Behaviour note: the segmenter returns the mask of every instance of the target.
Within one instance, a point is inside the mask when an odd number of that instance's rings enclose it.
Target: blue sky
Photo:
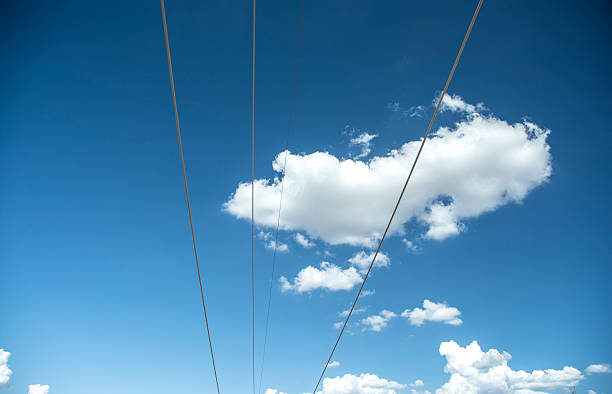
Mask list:
[[[408,187],[403,218],[382,248],[388,264],[375,269],[365,288],[375,293],[363,298],[334,357],[340,366],[328,369],[324,393],[372,393],[367,378],[387,393],[417,391],[478,392],[472,373],[488,382],[495,369],[519,380],[493,392],[520,392],[519,369],[529,374],[523,384],[536,384],[535,370],[553,369],[541,391],[562,392],[576,380],[579,392],[612,392],[612,374],[604,372],[612,360],[610,268],[610,132],[611,4],[602,1],[593,3],[528,1],[485,2],[449,91],[451,99],[433,129],[445,128],[423,152],[423,166]],[[180,171],[159,3],[15,2],[4,6],[0,149],[0,296],[1,302],[0,347],[0,370],[6,393],[26,393],[30,384],[48,385],[51,393],[211,393],[215,391],[200,303]],[[434,3],[333,1],[306,4],[287,177],[287,217],[279,237],[289,250],[279,253],[263,387],[290,393],[311,392],[338,332],[334,326],[355,295],[360,271],[354,255],[371,253],[367,240],[383,229],[399,189],[412,142],[422,137],[476,3],[447,1]],[[251,2],[170,2],[166,5],[186,163],[207,304],[222,392],[251,391],[250,282],[250,225],[242,216],[239,184],[250,179]],[[262,180],[257,215],[263,220],[276,199],[272,162],[284,147],[300,2],[259,2],[257,7],[256,178]],[[262,236],[256,243],[257,360],[260,356],[272,254]],[[350,142],[365,134],[373,136],[366,156],[365,145]],[[306,249],[294,239],[299,232],[315,245]],[[440,312],[428,315],[423,301],[430,300]],[[334,265],[339,276],[317,274]],[[379,172],[373,163],[387,164],[391,170]],[[463,390],[445,383],[463,381]],[[257,231],[273,231],[262,221]],[[409,386],[419,379],[425,386]]]

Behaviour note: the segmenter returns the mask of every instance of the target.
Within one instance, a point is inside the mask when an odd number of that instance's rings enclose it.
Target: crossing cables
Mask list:
[[[274,278],[277,252],[278,248],[278,240],[282,205],[284,188],[284,182],[286,174],[287,160],[289,149],[289,142],[291,131],[294,102],[297,74],[299,62],[304,11],[305,4],[305,0],[302,0],[298,33],[297,47],[293,79],[290,96],[289,114],[285,147],[283,167],[281,171],[283,175],[281,181],[279,203],[273,253],[271,273],[268,298],[266,319],[265,332],[263,347],[259,382],[260,392],[262,388],[262,381],[265,362],[266,347],[268,338],[270,314],[271,309],[272,293]]]
[[[345,321],[317,383],[312,393],[315,394],[318,388],[345,329],[351,316],[371,270],[378,255],[403,196],[412,175],[429,134],[438,112],[446,92],[451,81],[463,51],[482,5],[483,0],[479,0],[478,4],[472,18],[447,80],[443,90],[440,96],[433,115],[426,132],[423,138],[403,187],[394,208],[370,265]]]

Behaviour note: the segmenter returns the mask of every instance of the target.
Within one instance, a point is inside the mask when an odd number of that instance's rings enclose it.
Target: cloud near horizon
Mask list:
[[[451,375],[449,380],[436,390],[435,394],[474,394],[485,393],[508,394],[543,394],[562,391],[567,392],[586,378],[578,369],[571,366],[566,366],[559,370],[551,369],[527,371],[521,370],[513,370],[507,363],[513,358],[508,352],[491,349],[484,352],[476,340],[464,347],[460,346],[456,341],[440,342],[439,353],[447,360],[443,371]],[[412,393],[428,393],[428,390],[418,391],[413,388],[425,388],[425,384],[421,379],[417,379],[409,385],[386,379],[370,373],[363,373],[359,375],[347,374],[333,378],[325,378],[322,383],[321,390],[316,394],[397,394],[397,391],[413,387]]]
[[[451,127],[442,127],[433,133],[426,144],[409,186],[390,229],[390,235],[403,235],[405,226],[411,222],[424,226],[422,237],[440,241],[466,230],[465,220],[476,217],[510,203],[522,201],[530,191],[547,181],[552,172],[550,148],[547,142],[549,131],[529,121],[511,124],[493,115],[478,112],[484,106],[465,103],[458,95],[450,96],[443,109],[458,113],[462,118]],[[371,248],[379,239],[419,147],[421,140],[412,140],[382,156],[375,156],[367,161],[337,157],[327,152],[313,152],[309,154],[295,154],[288,151],[286,173],[282,173],[284,152],[279,153],[271,165],[284,179],[283,211],[280,224],[282,230],[303,232],[312,239],[319,239],[332,245],[346,244]],[[255,219],[259,226],[274,228],[276,224],[281,180],[264,178],[255,180]],[[224,210],[236,218],[251,220],[251,183],[240,183],[223,206]]]
[[[536,394],[542,394],[552,391],[569,389],[585,378],[577,368],[566,366],[560,370],[548,369],[529,372],[521,370],[515,371],[508,366],[508,362],[512,357],[508,352],[500,352],[496,349],[491,349],[484,353],[476,340],[463,348],[453,340],[440,343],[439,354],[445,357],[447,362],[444,371],[451,374],[449,381],[436,391],[436,394],[475,393]]]
[[[8,361],[10,357],[11,353],[0,348],[0,389],[4,388],[4,387],[8,386],[12,372],[8,366]]]

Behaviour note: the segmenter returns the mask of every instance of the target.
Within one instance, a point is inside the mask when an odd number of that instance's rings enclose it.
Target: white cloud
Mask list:
[[[601,373],[612,373],[612,369],[610,364],[590,364],[585,370],[586,374]]]
[[[361,147],[361,152],[354,157],[357,159],[365,157],[369,155],[371,151],[371,141],[379,135],[375,134],[371,134],[364,132],[357,137],[350,139],[350,145],[357,145]]]
[[[406,110],[406,114],[411,117],[419,117],[419,118],[423,117],[423,116],[425,112],[425,108],[423,105],[420,105],[411,107],[410,108],[407,112]]]
[[[408,250],[412,251],[414,252],[418,250],[418,247],[414,242],[404,238],[402,241]]]
[[[351,290],[357,284],[362,282],[362,277],[354,267],[343,269],[335,265],[328,262],[321,262],[320,269],[312,266],[308,266],[300,271],[294,279],[292,284],[283,276],[279,279],[281,284],[281,289],[283,292],[291,290],[299,293],[308,292],[317,289],[325,289],[333,291],[342,290]]]
[[[366,307],[362,307],[360,308],[356,308],[353,310],[353,314],[356,314],[361,313],[366,311],[367,309]],[[350,309],[348,309],[341,312],[339,312],[339,316],[344,317],[348,316]]]
[[[277,247],[276,250],[280,252],[287,252],[289,248],[288,245],[281,242],[279,242]],[[270,241],[268,241],[265,246],[266,246],[267,249],[274,250],[276,245],[276,242],[272,240]]]
[[[340,329],[343,326],[344,322],[345,321],[341,321],[334,323],[333,327],[336,329]]]
[[[443,99],[440,108],[440,112],[450,111],[453,112],[464,112],[470,114],[475,113],[481,111],[485,109],[483,103],[478,103],[477,105],[473,105],[465,102],[459,95],[450,94],[446,94]],[[439,95],[433,101],[433,105],[436,105],[439,100]]]
[[[333,368],[341,366],[339,365],[341,364],[337,361],[333,361],[328,364],[328,368]]]
[[[454,208],[453,204],[445,205],[442,203],[435,203],[430,206],[428,211],[421,218],[424,222],[428,224],[429,228],[425,235],[426,238],[437,240],[443,240],[449,237],[457,235],[466,228],[465,226],[456,220],[456,213],[454,212]]]
[[[423,302],[423,309],[419,308],[414,308],[413,310],[407,309],[401,314],[401,316],[409,319],[411,324],[417,326],[421,326],[425,321],[442,322],[445,324],[456,325],[462,324],[462,320],[458,317],[462,314],[456,307],[450,307],[444,303],[436,303],[426,299]]]
[[[12,372],[8,366],[8,361],[10,357],[11,353],[4,350],[4,349],[0,348],[0,389],[8,386]]]
[[[512,358],[509,353],[491,349],[484,353],[476,341],[465,347],[461,347],[455,341],[441,342],[439,353],[446,358],[445,372],[451,374],[449,381],[436,391],[437,394],[496,393],[528,394],[545,393],[549,391],[567,389],[575,385],[584,378],[580,371],[568,365],[560,370],[549,369],[527,372],[522,370],[514,371],[508,365],[508,361]]]
[[[402,107],[399,102],[391,102],[387,104],[387,108],[393,112],[399,113],[401,118],[410,117],[417,117],[421,118],[424,115],[426,107],[422,105],[413,106],[408,109]]]
[[[49,393],[50,387],[47,385],[36,384],[34,385],[29,385],[28,392],[28,394],[47,394]]]
[[[315,244],[301,233],[297,233],[296,235],[295,233],[295,238],[296,242],[300,244],[302,247],[307,248],[312,248]]]
[[[412,387],[424,387],[424,382],[422,380],[418,379],[413,383],[409,385]]]
[[[362,291],[361,296],[361,297],[365,297],[368,296],[373,295],[375,294],[375,290],[373,289],[371,290],[366,290]]]
[[[368,317],[361,320],[362,324],[369,327],[369,329],[373,331],[380,332],[382,328],[386,327],[391,319],[397,317],[396,313],[387,310],[383,310],[377,315],[372,315]]]
[[[395,112],[399,112],[403,109],[402,108],[399,102],[390,102],[387,104],[387,108],[392,111]]]
[[[263,394],[286,394],[288,393],[281,392],[275,389],[269,388],[265,391],[265,393]]]
[[[590,394],[597,394],[597,392],[593,390],[588,390],[587,393]]]
[[[396,390],[406,388],[406,385],[379,377],[373,374],[362,374],[358,376],[346,373],[343,377],[325,378],[322,384],[322,390],[317,394],[396,394]]]
[[[419,223],[426,226],[424,237],[436,240],[441,240],[466,231],[464,220],[477,217],[509,203],[522,201],[531,190],[547,181],[551,173],[551,157],[547,143],[548,131],[530,122],[510,124],[492,115],[467,114],[451,128],[444,127],[437,130],[425,146],[406,193],[390,229],[390,235],[403,235],[406,224]],[[288,154],[284,180],[284,207],[281,225],[282,230],[304,232],[311,238],[318,238],[332,245],[345,244],[371,247],[378,241],[420,144],[418,140],[410,141],[382,156],[374,156],[368,162],[339,158],[327,152],[316,152],[309,154]],[[256,179],[255,219],[258,225],[273,228],[276,226],[281,179]],[[223,206],[225,211],[238,218],[250,220],[251,210],[251,183],[241,183]],[[282,172],[284,154],[282,151],[273,162],[275,172]]]
[[[360,251],[350,258],[348,261],[353,266],[357,267],[362,274],[366,273],[371,263],[374,256],[374,252],[368,254],[364,251]],[[385,267],[390,264],[390,260],[388,256],[381,252],[379,252],[373,267]]]
[[[264,240],[265,242],[265,247],[270,250],[274,250],[276,245],[276,241],[271,239],[272,237],[271,233],[260,231],[258,235],[258,237]],[[280,252],[287,252],[289,248],[288,249],[288,245],[281,242],[279,242],[277,247],[276,250]]]

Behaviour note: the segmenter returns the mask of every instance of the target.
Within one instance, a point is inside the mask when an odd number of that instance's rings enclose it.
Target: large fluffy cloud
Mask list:
[[[580,371],[570,366],[566,366],[560,370],[548,369],[529,372],[512,370],[507,364],[511,357],[509,353],[491,349],[485,353],[481,349],[476,340],[464,348],[453,341],[440,343],[439,353],[446,358],[445,372],[452,374],[449,381],[436,391],[437,394],[503,393],[524,394],[544,393],[569,388],[575,385],[584,378]]]
[[[413,310],[407,309],[402,312],[401,316],[409,319],[411,325],[420,326],[426,321],[441,322],[451,325],[458,325],[462,324],[462,320],[458,317],[462,314],[457,308],[451,307],[444,303],[437,303],[426,299],[423,302],[423,309],[419,308],[414,308]]]
[[[4,350],[0,348],[0,389],[1,389],[7,386],[10,380],[12,373],[8,366],[8,361],[11,353]]]
[[[317,394],[396,394],[396,390],[404,389],[406,385],[379,377],[373,374],[362,374],[358,376],[350,374],[345,374],[344,376],[340,376],[333,378],[324,378],[322,385],[322,390]]]
[[[462,119],[449,128],[443,127],[434,132],[426,144],[407,191],[390,230],[392,234],[403,234],[406,223],[415,221],[426,226],[424,237],[439,240],[458,234],[465,229],[464,219],[473,218],[509,203],[521,201],[534,188],[546,181],[551,173],[551,157],[547,141],[548,131],[528,121],[511,124],[495,116],[478,113],[481,107],[465,103],[457,96],[451,96],[444,108],[461,114]],[[281,229],[306,232],[310,237],[319,238],[331,244],[344,244],[372,246],[379,238],[420,144],[419,140],[407,142],[384,156],[376,156],[366,162],[358,160],[340,158],[326,152],[315,152],[308,154],[288,154],[284,180],[283,213],[281,219]],[[260,226],[276,227],[281,179],[256,179],[255,186],[255,219]],[[251,199],[250,183],[240,183],[223,208],[237,218],[250,219]],[[273,169],[280,173],[283,168],[283,156],[281,152],[273,162]]]

